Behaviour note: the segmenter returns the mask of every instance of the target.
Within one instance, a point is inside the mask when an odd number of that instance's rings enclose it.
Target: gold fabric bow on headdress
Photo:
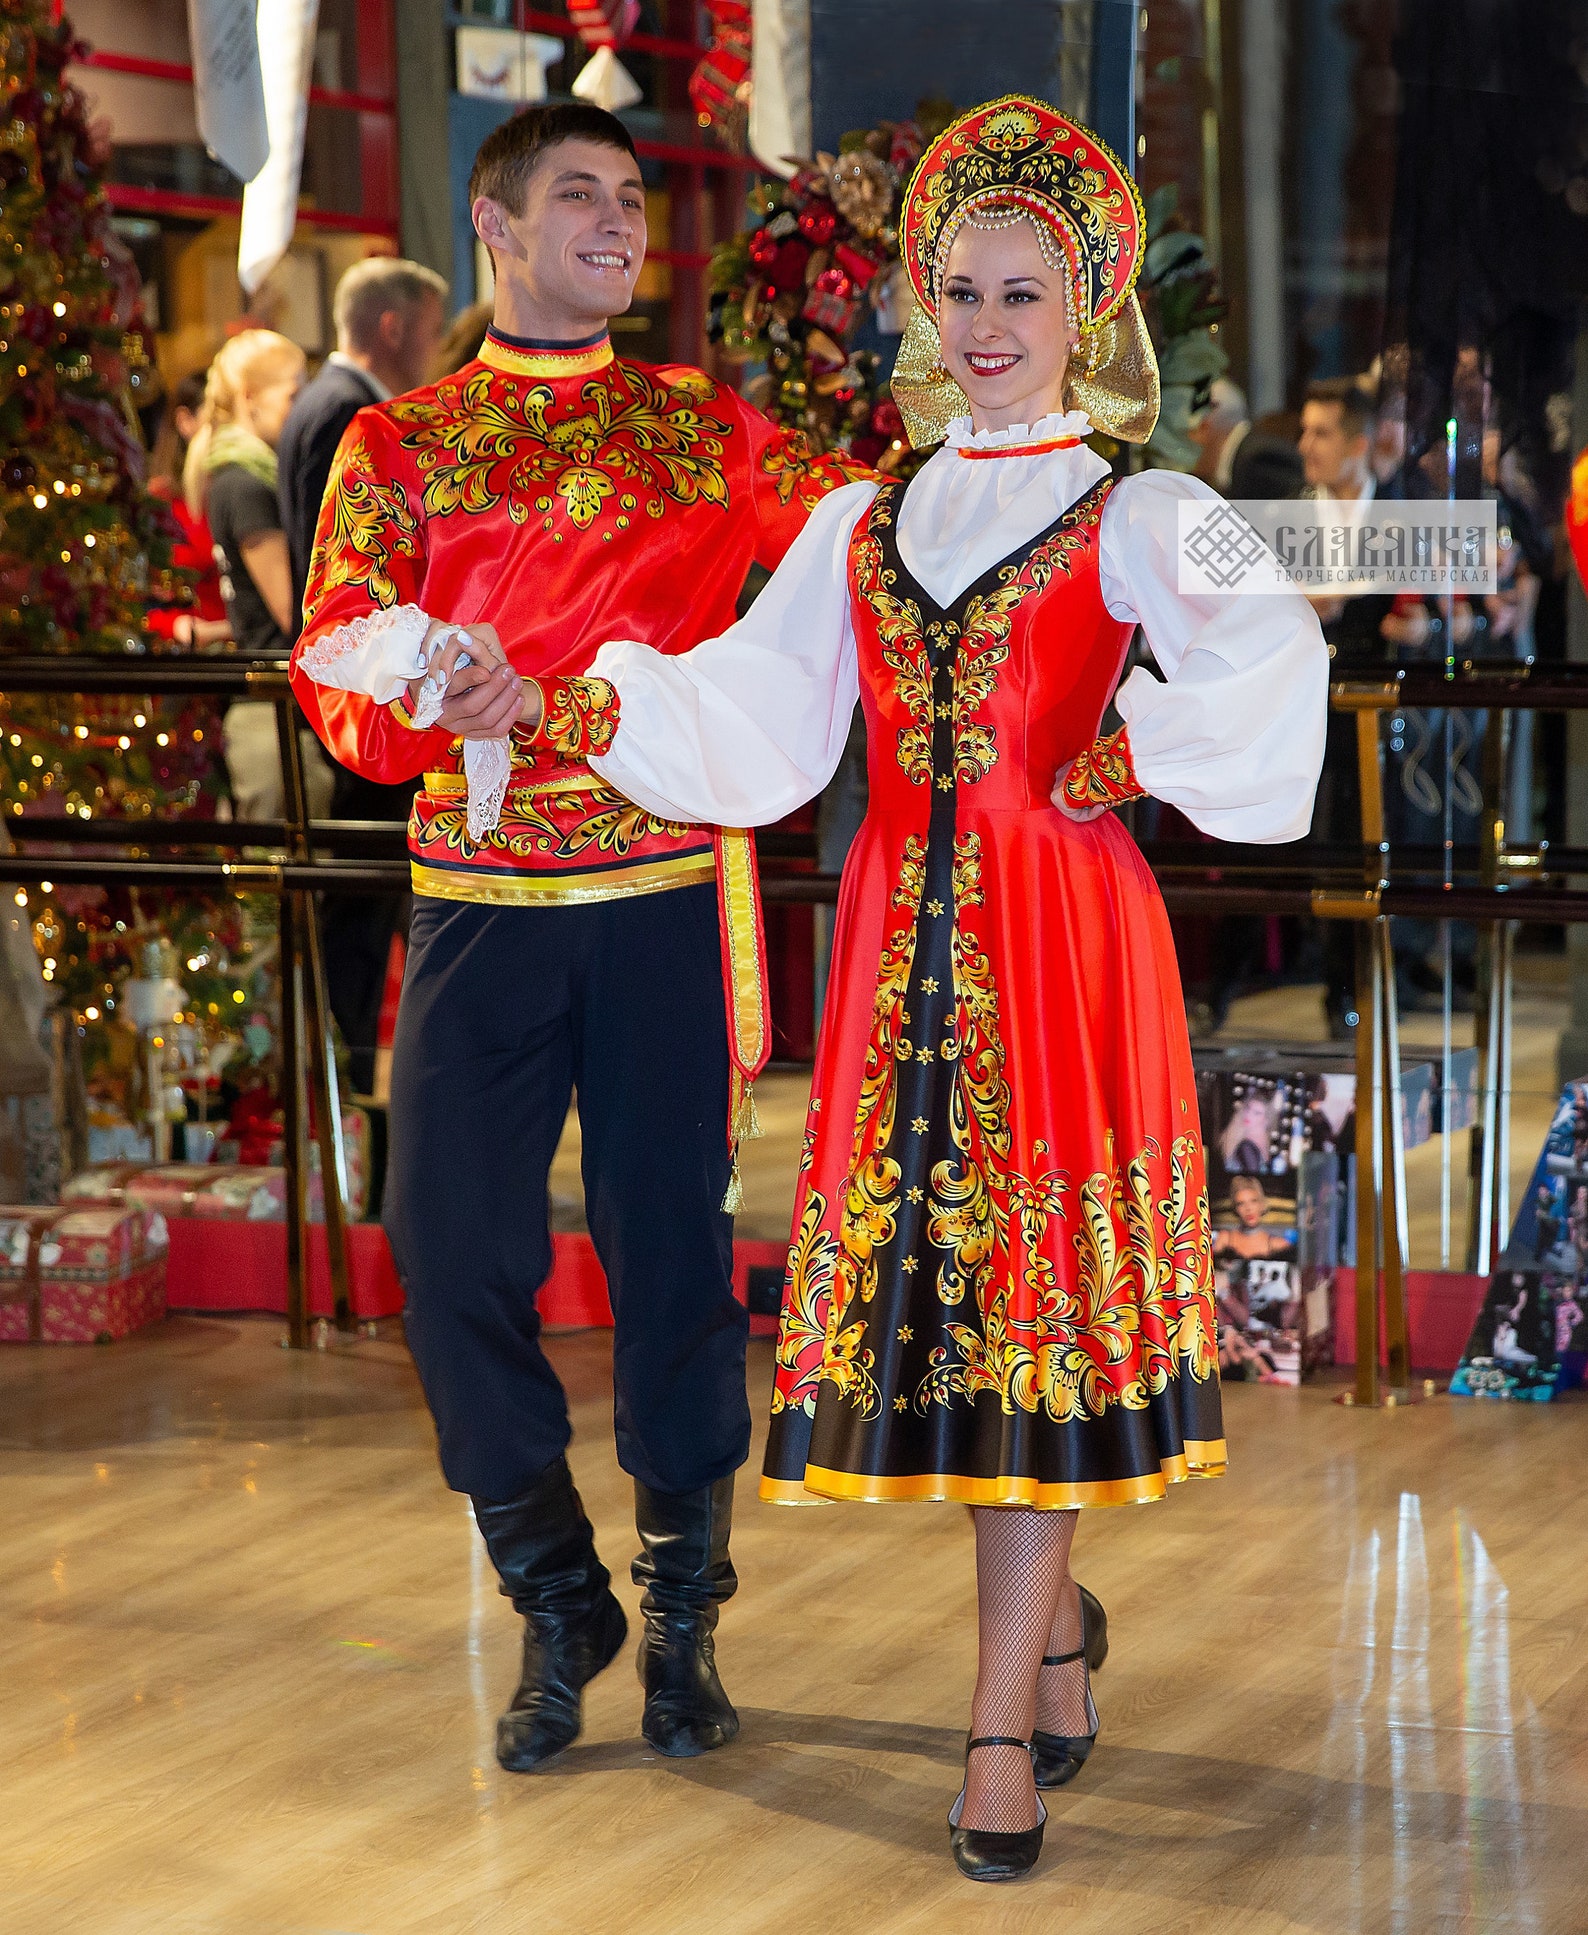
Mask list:
[[[1145,249],[1145,213],[1132,175],[1097,136],[1036,99],[1014,94],[977,108],[953,123],[923,152],[906,193],[900,227],[900,251],[916,299],[890,385],[915,448],[940,440],[952,419],[969,413],[968,398],[944,366],[937,324],[941,283],[950,246],[962,225],[983,210],[1018,210],[1061,250],[1079,339],[1066,376],[1063,405],[1086,412],[1094,428],[1123,441],[1145,443],[1156,424],[1160,395],[1157,362],[1134,289]]]

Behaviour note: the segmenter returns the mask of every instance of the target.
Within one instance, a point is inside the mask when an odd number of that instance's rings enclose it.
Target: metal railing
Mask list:
[[[1476,921],[1488,930],[1474,1025],[1480,1065],[1478,1119],[1473,1131],[1470,1260],[1482,1273],[1492,1270],[1509,1203],[1505,1101],[1510,1087],[1515,924],[1588,922],[1588,892],[1547,883],[1588,870],[1588,850],[1507,843],[1504,813],[1512,710],[1588,709],[1588,667],[1493,663],[1333,685],[1332,705],[1355,716],[1362,844],[1299,848],[1288,866],[1271,848],[1143,842],[1171,911],[1204,914],[1299,914],[1357,924],[1356,1402],[1409,1397],[1405,1164],[1398,1097],[1399,1027],[1390,921],[1398,916]],[[0,880],[200,888],[273,894],[281,902],[283,1119],[288,1187],[288,1318],[291,1343],[307,1343],[305,1119],[300,1091],[306,1051],[325,1186],[327,1237],[337,1326],[351,1329],[339,1109],[315,892],[403,891],[409,880],[404,831],[393,823],[310,822],[284,660],[16,658],[0,664],[0,692],[222,694],[271,701],[276,705],[287,806],[284,822],[169,821],[11,822],[13,836],[54,846],[116,844],[146,848],[281,849],[279,860],[0,854]],[[1408,705],[1485,710],[1482,831],[1476,848],[1402,848],[1397,870],[1447,877],[1394,879],[1384,816],[1382,716]],[[833,903],[840,877],[791,869],[815,854],[811,836],[772,831],[761,836],[762,896],[770,903]]]
[[[273,894],[280,902],[282,1108],[286,1205],[288,1342],[305,1349],[311,1340],[307,1275],[308,1189],[307,1125],[303,1080],[307,1077],[320,1164],[334,1322],[341,1332],[354,1329],[346,1225],[346,1171],[339,1089],[314,892],[406,889],[408,873],[405,861],[317,859],[315,826],[308,818],[301,750],[285,661],[200,657],[169,659],[16,656],[0,662],[0,693],[13,694],[203,695],[269,701],[275,708],[286,805],[285,821],[268,823],[269,842],[286,854],[280,861],[143,859],[101,854],[92,858],[14,852],[0,855],[0,880],[167,887]],[[251,845],[258,828],[207,821],[30,822],[24,817],[7,823],[13,839],[59,847],[80,843],[212,847]]]

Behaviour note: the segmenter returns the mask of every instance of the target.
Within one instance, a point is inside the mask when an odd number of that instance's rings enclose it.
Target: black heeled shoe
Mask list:
[[[1033,1828],[1015,1832],[999,1832],[966,1828],[958,1825],[966,1796],[964,1786],[949,1812],[950,1847],[961,1874],[974,1881],[997,1882],[1017,1879],[1033,1870],[1040,1856],[1047,1813],[1039,1794],[1037,1800],[1038,1820]],[[969,1739],[965,1753],[988,1745],[1013,1745],[1032,1753],[1032,1742],[1015,1737],[991,1736]]]
[[[1109,1649],[1107,1613],[1101,1602],[1083,1585],[1076,1582],[1081,1604],[1083,1650],[1092,1674],[1100,1671],[1106,1660]]]
[[[1034,1730],[1031,1743],[1035,1780],[1039,1789],[1051,1790],[1070,1783],[1080,1771],[1095,1744],[1100,1724],[1090,1686],[1091,1661],[1085,1646],[1078,1650],[1057,1656],[1043,1656],[1042,1667],[1082,1661],[1086,1667],[1086,1708],[1091,1727],[1090,1733],[1079,1736],[1065,1736]]]

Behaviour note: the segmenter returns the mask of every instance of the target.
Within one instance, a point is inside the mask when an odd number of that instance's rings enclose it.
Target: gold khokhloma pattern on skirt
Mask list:
[[[949,1323],[912,1398],[916,1413],[991,1393],[1007,1413],[1040,1411],[1060,1423],[1100,1416],[1112,1403],[1139,1410],[1182,1374],[1200,1383],[1217,1375],[1207,1197],[1195,1185],[1195,1139],[1181,1135],[1165,1153],[1154,1140],[1122,1165],[1112,1161],[1080,1182],[1049,1166],[1028,1177],[1011,1167],[1010,1102],[996,988],[986,953],[962,916],[983,901],[979,838],[967,832],[955,841],[954,1028],[951,1133],[958,1156],[934,1164],[927,1210],[927,1239],[940,1255],[937,1298],[968,1320]],[[777,1360],[794,1378],[772,1403],[813,1411],[818,1384],[828,1382],[868,1420],[880,1416],[885,1399],[867,1337],[870,1322],[898,1323],[899,1311],[874,1312],[878,1252],[895,1238],[900,1210],[900,1170],[886,1150],[892,1132],[894,1067],[914,1051],[901,1026],[913,952],[913,922],[890,940],[867,1060],[853,1166],[835,1236],[822,1192],[809,1191],[791,1253]],[[917,841],[901,903],[918,905],[924,856]],[[1058,1270],[1067,1234],[1074,1258],[1073,1287],[1066,1288]],[[1022,1287],[1019,1316],[1011,1311],[1011,1287]]]
[[[582,387],[577,405],[559,405],[555,390],[542,382],[521,392],[511,375],[482,366],[454,392],[448,387],[397,399],[386,408],[423,477],[426,515],[487,513],[505,500],[509,517],[518,526],[551,513],[559,501],[576,530],[587,531],[609,508],[614,516],[662,517],[668,505],[708,504],[727,510],[728,489],[721,461],[730,426],[703,408],[717,396],[716,386],[701,372],[683,372],[664,385],[636,366],[614,363]]]
[[[847,1182],[836,1234],[828,1227],[828,1200],[822,1192],[810,1188],[791,1250],[778,1348],[779,1367],[799,1374],[789,1392],[774,1391],[773,1414],[787,1403],[813,1409],[817,1378],[828,1377],[870,1417],[880,1410],[873,1352],[862,1348],[865,1320],[850,1313],[871,1302],[876,1290],[875,1251],[892,1238],[896,1225],[899,1164],[886,1154],[894,1119],[894,1070],[905,1022],[904,1004],[914,957],[916,925],[925,878],[925,841],[911,834],[906,841],[891,901],[897,920],[882,955]]]
[[[1192,1136],[1177,1137],[1166,1153],[1152,1138],[1120,1168],[1108,1139],[1106,1165],[1078,1181],[1047,1162],[1049,1145],[1036,1140],[1030,1176],[1013,1161],[1006,1059],[995,976],[974,915],[985,903],[982,839],[971,829],[953,832],[952,1011],[939,1042],[915,1042],[907,1003],[928,864],[927,837],[908,836],[891,900],[896,919],[882,954],[849,1166],[840,1203],[810,1188],[791,1253],[778,1357],[784,1380],[773,1406],[814,1410],[817,1387],[827,1381],[868,1420],[911,1399],[880,1390],[869,1325],[899,1323],[900,1311],[876,1308],[881,1257],[917,1208],[937,1264],[933,1288],[948,1317],[912,1398],[916,1413],[993,1393],[1005,1411],[1043,1412],[1056,1421],[1100,1415],[1110,1404],[1141,1408],[1179,1373],[1200,1381],[1216,1376],[1209,1221]],[[918,603],[899,597],[883,538],[893,519],[896,488],[881,490],[852,552],[855,587],[875,613],[883,657],[911,723],[899,733],[898,764],[914,783],[934,780],[932,647],[954,650],[952,784],[983,779],[998,758],[993,730],[976,716],[995,692],[1015,610],[1090,542],[1111,484],[1103,479],[1022,564],[1002,570],[993,589],[967,600],[960,624],[924,624]],[[925,1188],[909,1187],[893,1151],[898,1067],[913,1060],[952,1069],[945,1096],[953,1155],[934,1161]],[[1074,1265],[1061,1271],[1067,1235]],[[916,1257],[900,1262],[913,1284]]]

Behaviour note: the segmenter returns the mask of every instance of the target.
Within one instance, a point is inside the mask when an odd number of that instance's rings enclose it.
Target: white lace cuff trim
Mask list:
[[[386,705],[401,696],[414,679],[426,673],[429,661],[456,635],[467,636],[465,627],[438,632],[428,656],[423,646],[431,621],[418,606],[401,605],[357,617],[315,642],[299,656],[298,668],[316,684],[366,694],[377,704]],[[507,739],[471,739],[464,742],[463,765],[467,791],[467,820],[470,839],[479,843],[498,826],[511,772],[511,748]],[[435,677],[426,677],[412,710],[412,726],[419,731],[436,726],[445,701],[445,686]],[[470,662],[466,653],[456,660],[460,668]]]
[[[338,689],[361,692],[383,706],[400,696],[405,686],[427,668],[422,646],[431,620],[418,606],[401,605],[360,616],[322,637],[300,654],[297,667],[315,683]]]

